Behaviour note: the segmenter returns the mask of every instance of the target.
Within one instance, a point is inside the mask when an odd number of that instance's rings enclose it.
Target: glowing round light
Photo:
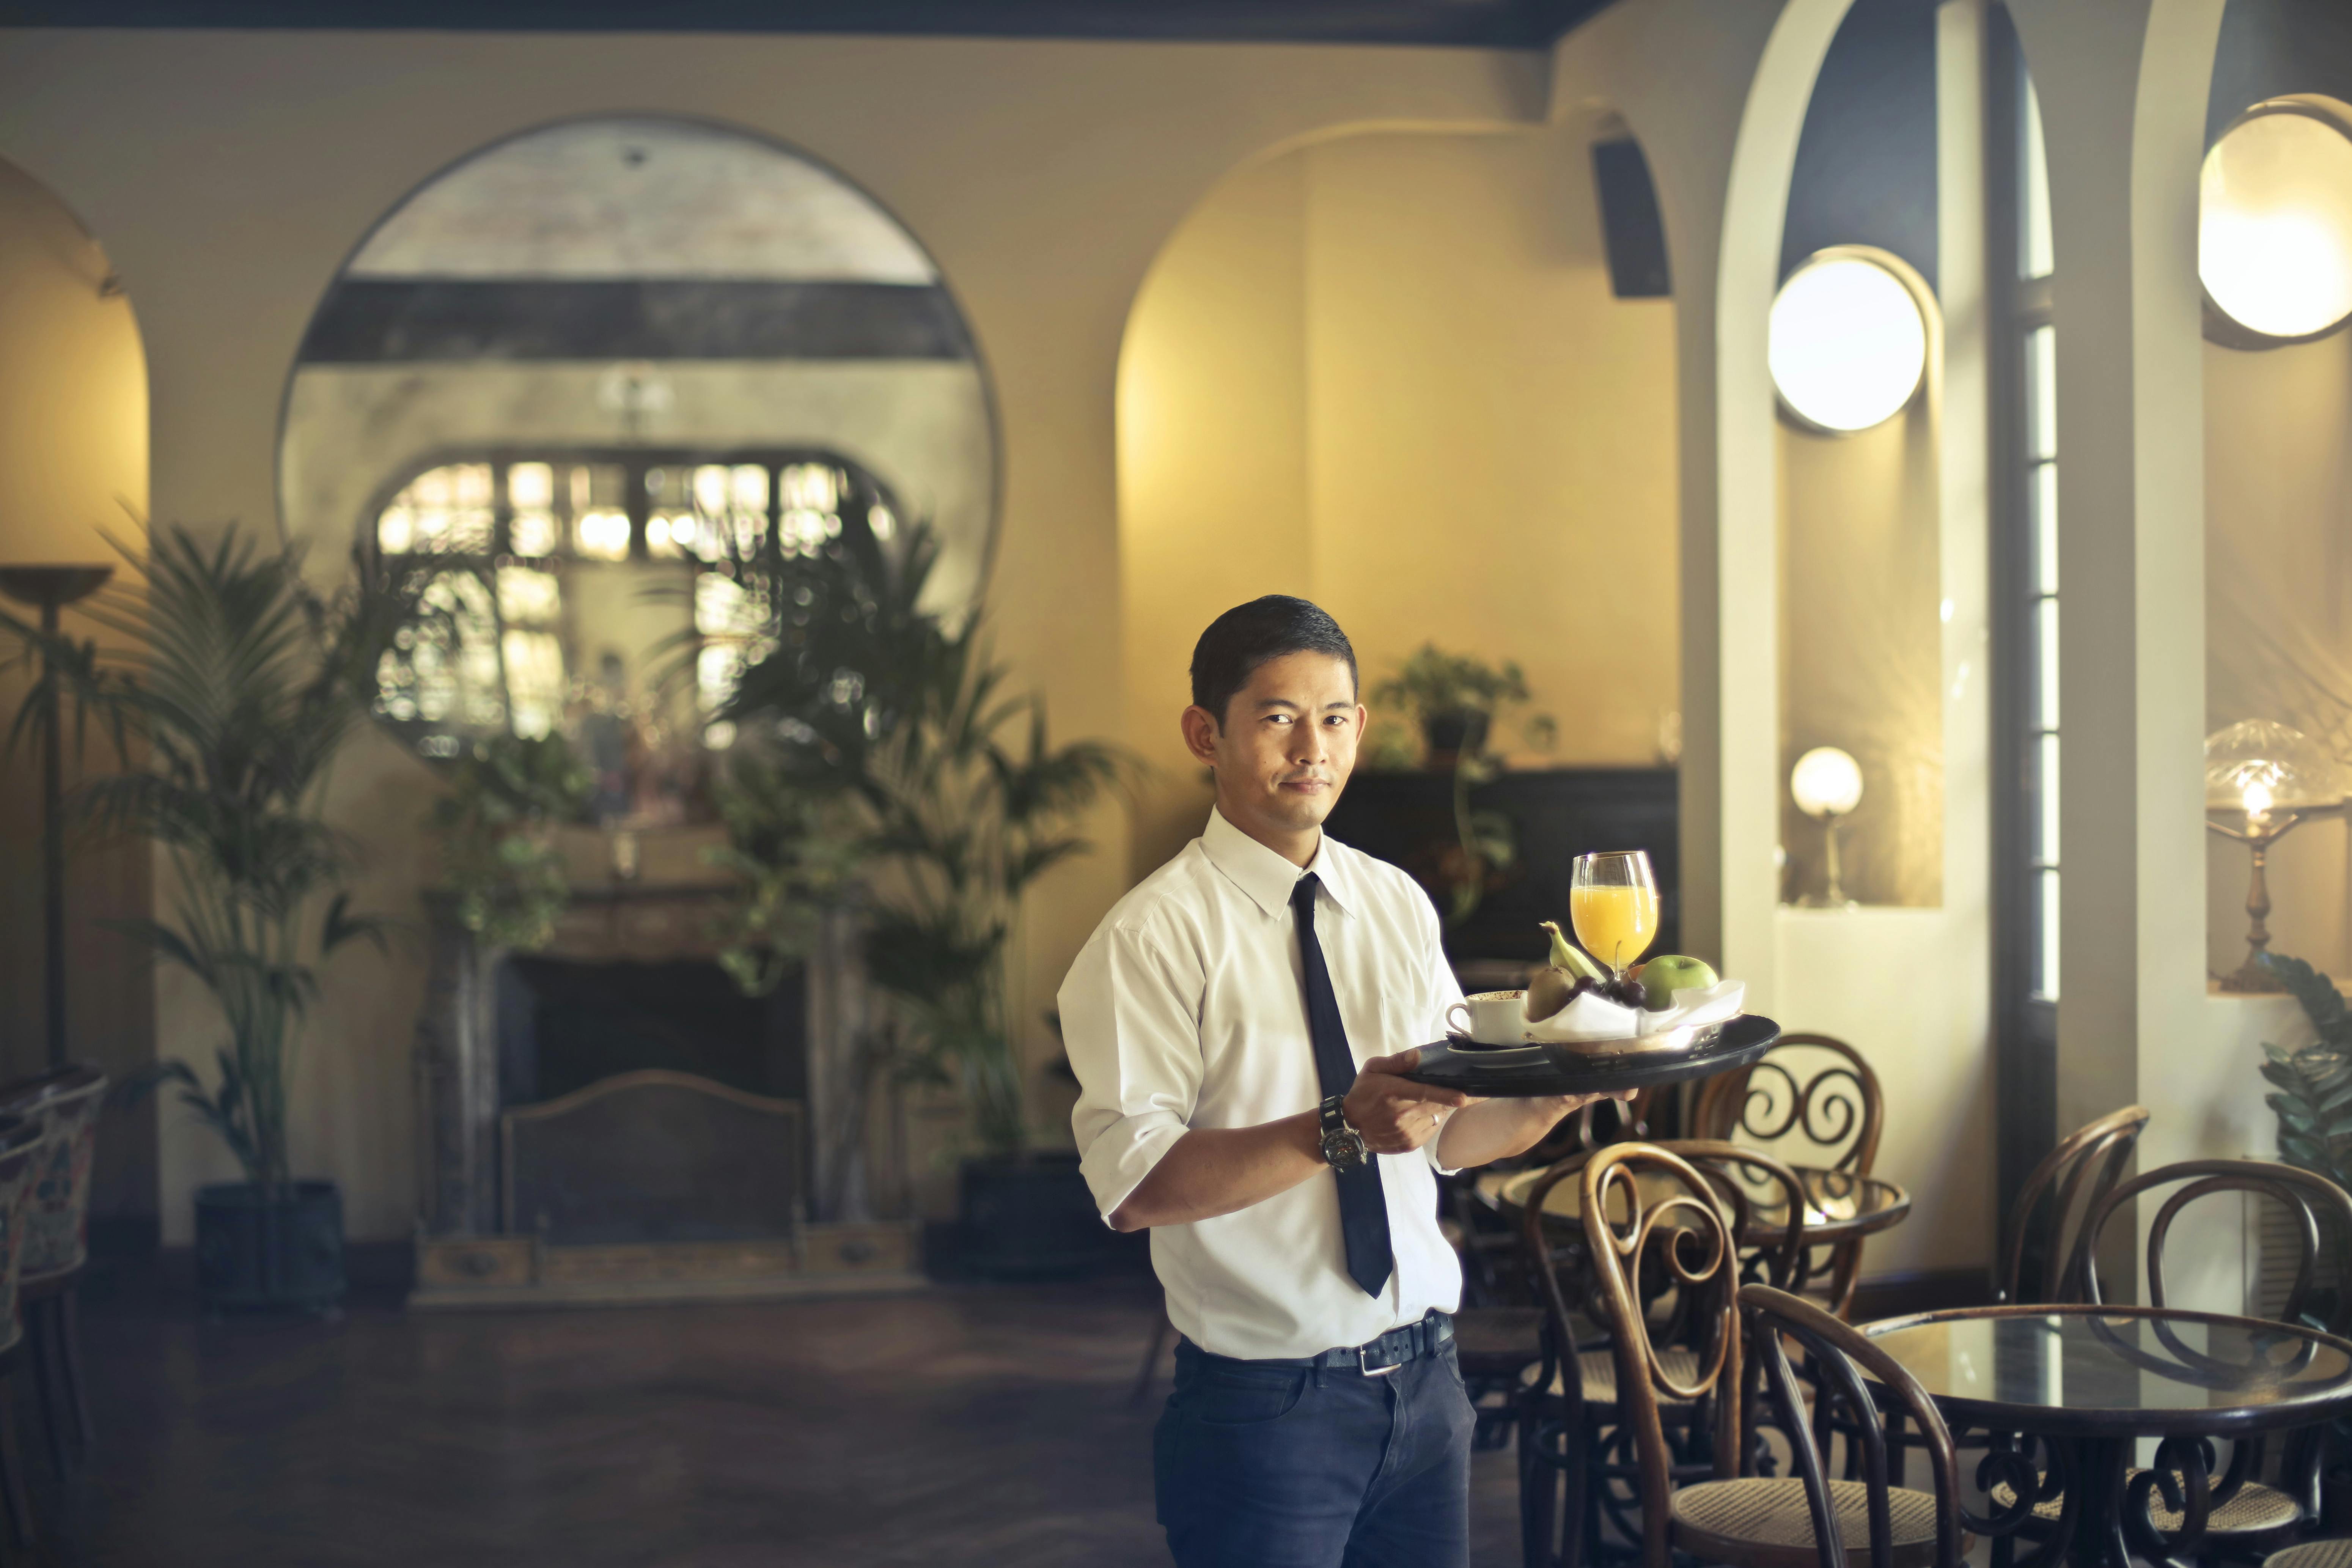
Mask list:
[[[1918,302],[1901,279],[1885,266],[1855,254],[1829,253],[1805,263],[1783,284],[1769,313],[1768,357],[1772,378],[1782,399],[1801,420],[1823,430],[1844,433],[1866,429],[1895,415],[1909,402],[1920,384],[1927,363],[1927,326]]]
[[[2212,303],[2235,322],[2261,335],[2291,340],[2320,334],[2352,316],[2352,137],[2312,113],[2275,110],[2253,114],[2225,133],[2205,157],[2200,181],[2200,274]]]
[[[1855,759],[1840,748],[1817,747],[1801,755],[1791,771],[1790,783],[1791,796],[1803,813],[1813,817],[1845,815],[1856,808],[1864,792],[1863,777]]]

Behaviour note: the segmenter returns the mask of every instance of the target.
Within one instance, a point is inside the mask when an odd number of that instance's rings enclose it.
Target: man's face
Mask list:
[[[1257,825],[1278,831],[1301,832],[1320,826],[1349,776],[1365,719],[1352,671],[1345,660],[1321,653],[1301,652],[1280,657],[1259,667],[1229,701],[1221,731],[1201,708],[1187,710],[1184,731],[1195,755],[1213,766],[1221,806],[1232,819],[1244,815]]]

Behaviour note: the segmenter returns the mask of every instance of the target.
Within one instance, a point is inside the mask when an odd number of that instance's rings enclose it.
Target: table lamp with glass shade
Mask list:
[[[1792,769],[1790,786],[1794,802],[1803,813],[1824,823],[1826,886],[1819,897],[1809,896],[1800,900],[1804,907],[1850,909],[1854,905],[1843,890],[1837,841],[1838,820],[1856,808],[1864,792],[1863,777],[1855,760],[1841,748],[1817,747],[1801,756]]]
[[[2303,820],[2342,813],[2348,785],[2346,771],[2328,752],[2300,731],[2268,720],[2248,720],[2217,731],[2205,741],[2205,805],[2209,829],[2248,845],[2252,864],[2246,907],[2250,921],[2248,957],[2236,972],[2219,978],[2221,989],[2236,992],[2278,992],[2284,988],[2261,961],[2271,938],[2265,922],[2272,907],[2266,887],[2266,859],[2271,847]]]

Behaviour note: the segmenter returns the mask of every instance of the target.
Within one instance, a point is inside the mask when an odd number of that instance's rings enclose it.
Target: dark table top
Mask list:
[[[1862,1331],[1909,1371],[1955,1421],[2010,1431],[2096,1436],[2223,1434],[2310,1425],[2352,1405],[2352,1343],[2315,1331],[2264,1321],[2152,1308],[2043,1305],[1955,1309],[1869,1323]]]
[[[1805,1235],[1826,1244],[1870,1235],[1887,1229],[1906,1216],[1912,1200],[1900,1185],[1874,1177],[1858,1177],[1847,1172],[1807,1167],[1791,1167],[1806,1193]],[[1762,1201],[1766,1194],[1776,1199],[1784,1189],[1744,1183],[1741,1189],[1748,1201],[1748,1222],[1743,1239],[1763,1245],[1780,1239],[1786,1223],[1782,1203]],[[1482,1175],[1475,1190],[1502,1212],[1516,1215],[1523,1209],[1525,1194],[1542,1175],[1541,1170]],[[1573,1222],[1580,1212],[1580,1178],[1572,1176],[1553,1186],[1544,1203],[1546,1215]],[[1635,1182],[1645,1206],[1682,1189],[1670,1178],[1637,1171]]]

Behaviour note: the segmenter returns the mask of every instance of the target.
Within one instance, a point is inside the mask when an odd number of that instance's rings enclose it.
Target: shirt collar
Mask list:
[[[1212,863],[1269,915],[1278,915],[1287,908],[1296,883],[1304,874],[1314,873],[1335,908],[1347,914],[1354,901],[1354,889],[1344,847],[1336,845],[1327,833],[1322,836],[1315,858],[1304,869],[1238,829],[1213,806],[1201,842]]]

